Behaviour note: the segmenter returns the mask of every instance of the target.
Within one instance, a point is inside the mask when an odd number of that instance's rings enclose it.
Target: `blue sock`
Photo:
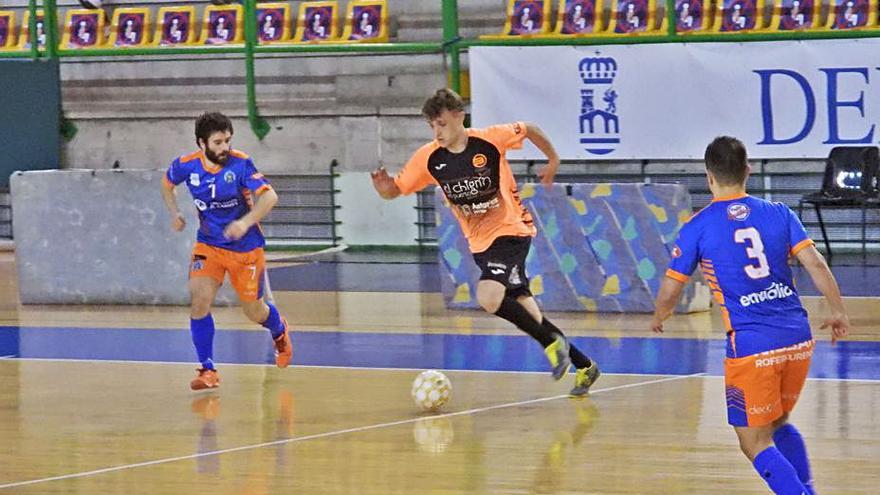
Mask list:
[[[267,303],[269,310],[269,314],[266,320],[261,324],[270,331],[273,339],[276,339],[284,333],[284,324],[281,319],[279,313],[274,305],[270,303]]]
[[[808,494],[814,495],[810,465],[805,443],[799,431],[792,424],[786,424],[777,429],[773,436],[774,442],[777,448],[794,467],[800,480],[807,489]]]
[[[802,495],[807,493],[806,489],[799,479],[795,469],[776,447],[771,446],[758,454],[754,460],[753,465],[759,474],[769,486],[774,493],[778,495]]]
[[[203,368],[214,370],[213,357],[213,339],[215,331],[215,326],[211,313],[200,319],[191,319],[191,334],[193,343],[197,353],[198,358]]]

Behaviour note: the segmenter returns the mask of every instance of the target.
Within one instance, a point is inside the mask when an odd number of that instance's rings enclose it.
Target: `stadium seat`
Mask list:
[[[717,33],[732,33],[736,32],[761,30],[764,24],[764,7],[763,0],[719,0],[719,4],[716,6],[715,17],[712,30]]]
[[[821,8],[821,0],[773,0],[772,15],[769,30],[783,31],[802,30],[811,30],[820,28],[819,16]]]
[[[861,209],[861,236],[863,257],[866,252],[867,209],[880,209],[878,184],[880,180],[880,150],[875,146],[839,147],[832,148],[827,159],[821,189],[817,192],[804,195],[799,201],[798,215],[802,220],[804,205],[812,205],[817,217],[828,257],[833,256],[826,229],[821,212],[823,208]]]
[[[294,41],[298,43],[313,43],[329,41],[338,41],[339,31],[338,15],[339,11],[338,1],[328,1],[302,2],[300,6],[297,18],[297,27]]]
[[[560,36],[587,36],[602,32],[604,27],[602,18],[603,0],[560,0],[555,27],[553,31],[549,36],[555,37]]]
[[[665,34],[665,17],[661,15],[659,26],[657,22],[658,14],[656,0],[613,0],[611,7],[611,15],[608,28],[606,33],[610,35],[618,35],[625,34],[630,35],[649,34],[654,35]]]
[[[243,42],[243,34],[242,23],[244,15],[242,5],[238,4],[230,4],[226,5],[207,5],[204,10],[201,34],[200,40],[201,44],[214,45],[241,43]]]
[[[104,27],[105,23],[104,21],[105,15],[103,10],[97,9],[70,9],[66,11],[63,32],[60,47],[67,49],[80,49],[97,48],[102,47],[105,43]]]
[[[195,8],[192,6],[180,6],[176,7],[161,7],[158,12],[157,18],[156,29],[153,39],[153,44],[157,46],[191,45],[195,44],[194,26],[195,22]]]
[[[257,31],[258,44],[264,44],[281,43],[289,41],[290,37],[291,26],[290,6],[286,3],[259,3],[256,7]]]
[[[868,0],[832,0],[829,10],[824,28],[826,30],[841,30],[858,29],[877,26],[878,13],[876,4],[872,6]]]
[[[712,5],[709,0],[675,0],[676,22],[676,32],[679,34],[693,34],[704,33],[710,30],[712,18],[710,7]]]
[[[343,42],[388,42],[387,4],[385,0],[353,0],[348,3],[345,25],[342,37]]]
[[[550,33],[550,25],[552,0],[508,0],[504,30],[500,34],[482,35],[481,39],[502,39],[513,37],[545,35]]]
[[[150,44],[150,32],[152,27],[150,9],[137,7],[139,8],[118,8],[114,10],[109,34],[108,45],[112,47],[141,47]]]
[[[15,11],[0,10],[0,51],[18,50],[15,28]]]
[[[24,13],[18,43],[19,49],[30,49],[29,34],[29,28],[30,12],[26,10]],[[45,48],[46,38],[46,32],[44,26],[44,10],[38,9],[36,16],[36,32],[38,48],[42,50]]]

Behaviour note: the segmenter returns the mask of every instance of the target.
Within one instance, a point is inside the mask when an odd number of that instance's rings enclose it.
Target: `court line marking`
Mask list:
[[[311,440],[338,436],[350,433],[356,433],[414,423],[426,419],[448,418],[552,401],[569,397],[567,393],[553,396],[501,404],[429,416],[425,416],[333,431],[260,443],[206,452],[166,458],[76,473],[10,483],[0,485],[0,490],[4,489],[31,485],[53,481],[86,477],[101,474],[181,461],[213,456],[230,453],[295,443]],[[589,395],[594,395],[609,392],[703,376],[704,372],[688,375],[667,376],[659,379],[632,383],[611,387],[593,390]]]
[[[24,358],[13,355],[0,357],[10,360],[21,361],[40,361],[80,363],[105,363],[135,365],[169,365],[193,367],[198,365],[190,362],[172,361],[143,361],[100,359],[50,358],[36,358],[32,357]],[[385,367],[357,366],[322,365],[291,365],[288,369],[327,369],[381,371],[421,372],[429,368]],[[706,372],[682,375],[667,373],[603,372],[602,374],[608,376],[637,376],[641,377],[674,376],[689,377],[702,376],[706,378],[723,378],[723,374],[713,374]],[[548,371],[498,370],[459,369],[451,368],[433,368],[444,372],[506,374],[545,375]],[[808,377],[807,381],[826,381],[864,383],[879,383],[880,379],[859,378]],[[262,367],[274,369],[276,365],[269,363],[222,363],[221,367]]]

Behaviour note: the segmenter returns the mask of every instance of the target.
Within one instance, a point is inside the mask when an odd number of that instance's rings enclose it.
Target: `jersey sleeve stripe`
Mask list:
[[[796,255],[799,252],[805,248],[810,246],[815,243],[810,239],[804,239],[791,248],[790,252],[792,256]]]
[[[268,190],[272,189],[272,187],[268,184],[264,184],[254,191],[254,194],[258,196],[260,195]]]
[[[689,277],[685,275],[670,268],[666,271],[665,275],[668,277],[683,283],[687,283],[689,281]]]

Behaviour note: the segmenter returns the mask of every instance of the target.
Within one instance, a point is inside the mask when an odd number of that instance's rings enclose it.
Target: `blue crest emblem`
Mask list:
[[[224,179],[226,183],[234,183],[235,181],[235,176],[234,172],[230,171],[226,171],[224,175]]]
[[[600,53],[596,52],[597,57],[587,57],[582,59],[578,65],[579,74],[582,82],[581,92],[581,113],[579,119],[581,142],[587,152],[597,155],[605,155],[612,152],[620,142],[620,133],[619,118],[616,107],[618,95],[613,85],[618,69],[618,65],[615,59],[610,57],[599,57]],[[601,104],[597,105],[596,98],[602,98]]]

